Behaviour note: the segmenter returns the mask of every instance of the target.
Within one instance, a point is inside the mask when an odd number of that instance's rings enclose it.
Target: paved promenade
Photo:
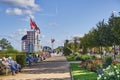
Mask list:
[[[14,76],[13,77],[10,73],[8,76],[0,76],[0,80],[71,80],[69,66],[70,66],[65,57],[63,56],[56,56],[48,58],[45,60],[45,61],[33,64],[31,67],[27,67],[23,69],[21,73],[19,73]]]

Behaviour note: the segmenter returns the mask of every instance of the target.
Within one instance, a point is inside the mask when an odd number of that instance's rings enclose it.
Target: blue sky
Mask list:
[[[0,26],[0,39],[3,38],[3,37],[8,39],[14,47],[16,49],[21,50],[21,40],[22,36],[26,34],[25,32],[28,30],[30,30],[30,16],[34,20],[40,29],[41,31],[40,37],[41,43],[41,45],[45,46],[46,45],[51,46],[50,39],[51,41],[51,37],[55,39],[54,47],[55,47],[63,45],[65,39],[70,39],[75,36],[81,36],[88,32],[94,27],[96,27],[96,24],[104,19],[107,21],[113,10],[115,15],[118,15],[118,12],[120,12],[120,0],[0,0]]]

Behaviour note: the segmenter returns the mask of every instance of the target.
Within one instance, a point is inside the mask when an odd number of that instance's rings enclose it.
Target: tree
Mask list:
[[[119,45],[120,43],[120,34],[119,36],[120,32],[120,17],[118,16],[114,16],[114,15],[113,13],[109,19],[109,26],[111,27],[111,31],[113,35],[113,38],[114,42],[113,40],[114,44],[115,45]]]
[[[69,41],[70,40],[65,40],[64,47],[68,47]]]
[[[12,45],[11,44],[7,39],[3,38],[0,40],[0,46],[2,50],[7,49],[13,49]]]
[[[97,31],[98,29],[96,37],[97,35],[98,37],[98,44],[100,47],[100,52],[102,52],[102,48],[103,46],[107,46],[107,37],[108,37],[110,36],[106,34],[107,30],[107,25],[108,24],[104,23],[104,19],[103,21],[101,21],[96,25],[97,27]]]
[[[109,24],[110,30],[111,28],[111,33],[112,35],[110,41],[111,39],[111,45],[113,45],[114,46],[114,50],[115,52],[115,45],[120,45],[120,17],[118,16],[114,16],[113,12],[111,16],[112,17],[110,17],[108,22]]]
[[[63,51],[64,47],[63,46],[59,46],[55,49],[59,52]]]
[[[86,52],[87,48],[99,47],[100,49],[98,50],[102,51],[102,47],[109,47],[115,45],[113,46],[118,45],[120,45],[120,16],[114,16],[113,12],[110,18],[109,17],[108,23],[105,23],[104,20],[98,22],[96,26],[96,28],[94,28],[90,31],[88,32],[90,33],[85,34],[81,41],[82,49],[83,47],[83,52]]]
[[[69,42],[68,47],[69,48],[73,51],[74,49],[74,42]]]
[[[80,44],[79,46],[80,41],[78,40],[80,40],[79,37],[74,37],[74,52],[77,52],[79,49]]]
[[[64,47],[63,51],[64,51],[65,56],[68,55],[70,55],[72,53],[71,49],[67,48],[69,47]]]
[[[81,43],[83,51],[83,54],[87,53],[88,43],[89,45],[88,38],[89,37],[88,34],[85,34],[83,38],[81,39]]]

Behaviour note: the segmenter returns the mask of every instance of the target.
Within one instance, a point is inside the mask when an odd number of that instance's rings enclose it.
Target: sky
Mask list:
[[[21,38],[25,35],[27,30],[31,30],[30,27],[30,17],[32,18],[40,29],[41,33],[39,38],[41,41],[41,45],[44,46],[51,46],[51,38],[55,38],[54,47],[55,48],[58,46],[63,46],[65,40],[67,39],[71,39],[75,36],[80,36],[80,37],[87,33],[94,27],[96,27],[96,24],[104,19],[107,23],[109,17],[110,17],[113,11],[115,15],[118,15],[118,12],[120,12],[120,0],[0,0],[0,39],[5,38],[9,41],[14,48],[18,50],[21,50]]]

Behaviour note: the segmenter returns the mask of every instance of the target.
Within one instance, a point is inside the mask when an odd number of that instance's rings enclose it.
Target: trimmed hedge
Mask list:
[[[16,60],[16,54],[9,53],[11,54],[0,54],[0,58],[4,57],[8,58],[9,56],[12,57],[13,60]]]
[[[26,65],[26,54],[21,54],[23,53],[20,54],[11,53],[7,54],[0,54],[0,56],[1,60],[3,56],[4,57],[8,58],[9,56],[13,58],[12,59],[16,61],[17,63],[22,65],[22,67],[25,67]]]
[[[26,65],[26,55],[25,54],[23,55],[16,55],[16,59],[17,63],[21,65],[23,67],[27,66]]]

